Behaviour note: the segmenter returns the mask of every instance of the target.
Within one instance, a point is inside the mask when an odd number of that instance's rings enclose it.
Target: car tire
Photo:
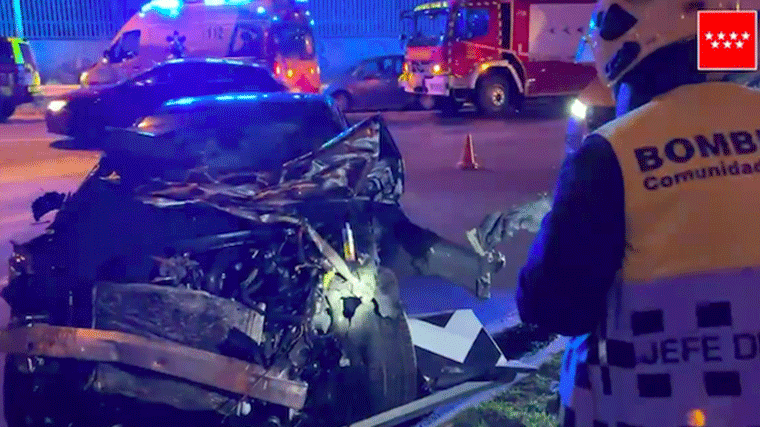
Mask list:
[[[438,97],[436,100],[436,107],[440,110],[442,115],[448,117],[457,115],[460,111],[464,103],[456,100],[452,97]]]
[[[337,106],[341,111],[346,112],[350,111],[353,107],[353,102],[352,98],[350,94],[344,91],[340,91],[331,95],[334,101]]]
[[[318,396],[320,403],[310,408],[304,425],[311,427],[338,427],[350,424],[407,403],[418,397],[420,388],[415,350],[412,341],[406,315],[399,300],[395,301],[396,309],[394,315],[382,314],[377,301],[359,304],[351,320],[347,334],[341,339],[342,351],[350,362],[348,366],[332,369],[327,380],[320,381],[316,387],[310,389],[312,396]],[[398,291],[398,281],[391,270],[380,268],[377,273],[377,283],[383,294],[391,296]]]
[[[423,110],[432,110],[435,108],[435,104],[436,102],[433,96],[427,95],[422,95],[418,98],[418,102],[420,106]]]
[[[16,107],[10,100],[6,100],[0,99],[0,123],[7,121],[14,113],[16,109]]]
[[[505,117],[515,110],[512,101],[512,84],[508,79],[498,74],[493,74],[485,77],[482,81],[478,83],[476,96],[477,100],[477,106],[480,113],[490,117]]]
[[[102,139],[105,135],[105,126],[104,121],[96,117],[90,117],[85,119],[79,120],[74,133],[76,139],[78,139],[83,145],[88,147],[96,145],[100,139]]]

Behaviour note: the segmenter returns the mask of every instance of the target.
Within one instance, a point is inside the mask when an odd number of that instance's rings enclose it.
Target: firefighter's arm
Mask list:
[[[504,264],[503,256],[495,250],[491,250],[481,255],[472,248],[452,242],[433,232],[423,228],[411,222],[399,207],[386,207],[378,212],[378,218],[385,228],[391,231],[390,236],[393,242],[398,242],[412,258],[412,263],[418,274],[432,276],[439,276],[468,289],[479,298],[490,298],[491,275],[501,269]]]
[[[620,166],[608,141],[597,135],[590,135],[575,155],[566,159],[561,170],[551,212],[546,215],[530,250],[526,263],[519,274],[516,296],[518,309],[523,322],[536,325],[548,331],[564,335],[575,336],[590,332],[605,315],[606,295],[622,265],[625,247],[624,190]]]

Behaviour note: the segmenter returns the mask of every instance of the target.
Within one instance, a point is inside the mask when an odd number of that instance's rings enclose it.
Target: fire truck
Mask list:
[[[233,58],[264,65],[270,68],[277,78],[294,91],[312,93],[318,93],[320,85],[320,75],[312,26],[314,22],[302,1],[282,0],[152,0],[130,19],[115,36],[110,48],[104,52],[102,59],[81,75],[80,83],[84,86],[114,83],[133,76],[169,59],[186,57]]]
[[[589,64],[576,63],[574,59],[579,41],[586,33],[594,5],[593,0],[451,0],[425,3],[402,13],[401,18],[406,27],[401,38],[406,42],[404,71],[398,82],[407,92],[419,95],[425,106],[457,112],[465,102],[471,102],[484,114],[494,116],[504,115],[519,109],[526,98],[550,96],[571,96],[583,89],[596,75],[595,69]]]

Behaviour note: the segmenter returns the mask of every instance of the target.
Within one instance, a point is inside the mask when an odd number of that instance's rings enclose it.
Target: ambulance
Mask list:
[[[320,74],[312,28],[314,21],[301,1],[283,0],[152,0],[126,22],[114,38],[111,45],[103,54],[103,58],[80,76],[80,83],[86,87],[120,82],[167,60],[184,57],[233,58],[266,66],[293,92],[318,93],[320,86]]]

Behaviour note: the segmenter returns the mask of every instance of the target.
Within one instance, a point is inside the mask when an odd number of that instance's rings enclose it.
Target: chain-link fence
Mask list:
[[[410,9],[427,0],[311,0],[308,5],[314,17],[315,23],[315,32],[318,37],[332,38],[343,37],[397,37],[401,34],[400,15],[401,11]]]
[[[29,39],[66,40],[111,39],[128,17],[124,0],[20,0],[23,29],[23,37]],[[315,29],[317,36],[329,38],[346,37],[397,37],[402,31],[399,19],[401,11],[410,9],[425,0],[311,0],[307,4],[315,20]],[[13,0],[2,0],[0,4],[0,35],[17,35],[14,17]]]
[[[125,21],[125,11],[122,2],[107,0],[20,0],[20,9],[23,34],[17,34],[13,1],[3,0],[0,4],[0,35],[20,35],[31,40],[83,40],[110,39]]]

